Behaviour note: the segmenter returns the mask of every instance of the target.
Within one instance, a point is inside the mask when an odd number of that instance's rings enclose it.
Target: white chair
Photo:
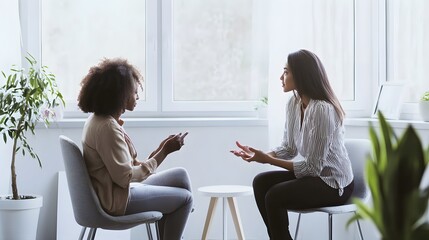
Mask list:
[[[121,230],[128,229],[141,224],[146,224],[147,232],[149,240],[153,240],[152,232],[150,226],[151,223],[155,223],[157,238],[159,240],[159,234],[157,222],[163,216],[161,212],[156,211],[152,211],[120,216],[113,216],[108,214],[103,210],[96,194],[92,186],[83,157],[82,153],[78,146],[71,140],[63,135],[59,137],[64,162],[66,175],[71,199],[74,216],[76,221],[82,228],[79,239],[82,240],[85,234],[87,228],[91,228],[86,239],[94,239],[98,228],[113,230]]]
[[[345,213],[356,212],[357,207],[352,201],[353,198],[357,198],[363,201],[367,202],[369,199],[369,190],[367,185],[365,181],[364,175],[365,163],[368,156],[371,152],[371,142],[366,139],[345,139],[345,145],[352,165],[354,177],[354,190],[351,197],[348,202],[343,205],[326,207],[308,209],[300,210],[291,210],[289,211],[299,213],[298,218],[295,234],[295,240],[297,240],[301,216],[304,213],[323,212],[328,214],[328,222],[329,240],[332,240],[332,218],[334,214],[341,214]],[[363,240],[362,230],[360,225],[359,220],[356,221],[360,236],[361,240]]]

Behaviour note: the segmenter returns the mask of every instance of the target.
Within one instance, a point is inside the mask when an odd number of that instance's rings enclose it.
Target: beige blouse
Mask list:
[[[157,167],[157,161],[152,158],[145,161],[140,165],[134,166],[132,157],[130,151],[134,150],[132,153],[136,158],[136,152],[131,142],[127,143],[126,133],[120,124],[112,116],[101,116],[93,114],[87,120],[84,127],[82,137],[83,154],[88,171],[94,188],[105,211],[112,215],[124,215],[127,206],[129,195],[129,188],[130,182],[138,182],[142,181],[152,174],[153,174]]]

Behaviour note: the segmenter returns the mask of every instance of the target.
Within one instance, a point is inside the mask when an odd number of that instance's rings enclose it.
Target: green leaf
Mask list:
[[[56,103],[65,101],[57,86],[54,73],[47,72],[47,67],[39,67],[35,58],[30,54],[24,58],[28,61],[29,65],[28,70],[15,68],[14,64],[11,68],[11,74],[7,75],[2,71],[2,75],[6,80],[5,84],[1,86],[0,101],[0,127],[3,137],[5,143],[9,138],[17,141],[12,152],[16,154],[20,153],[23,155],[27,154],[38,161],[40,168],[42,165],[40,159],[28,143],[26,138],[26,134],[35,134],[35,127],[38,122],[50,123],[51,119],[45,118],[41,118],[41,114],[45,107],[55,106]]]
[[[382,239],[399,240],[429,239],[429,233],[427,223],[422,223],[422,216],[427,211],[429,198],[429,189],[422,191],[419,188],[424,171],[428,165],[429,148],[424,152],[419,136],[411,125],[406,128],[403,134],[397,137],[393,129],[386,120],[381,112],[379,112],[380,134],[378,135],[371,124],[369,128],[369,134],[372,145],[372,154],[368,159],[365,168],[365,178],[372,194],[371,203],[368,205],[358,201],[354,203],[358,206],[358,216],[354,216],[349,220],[348,224],[360,218],[369,219],[377,228],[382,235]]]
[[[414,240],[425,240],[429,239],[429,223],[426,222],[426,223],[419,226],[412,232],[411,239]]]

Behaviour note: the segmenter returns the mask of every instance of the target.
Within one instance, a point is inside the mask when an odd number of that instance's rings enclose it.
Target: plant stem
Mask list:
[[[20,198],[18,192],[16,177],[16,171],[15,167],[16,155],[17,142],[19,137],[21,133],[21,127],[23,120],[24,116],[22,116],[19,121],[17,128],[17,131],[14,137],[13,145],[12,150],[11,172],[12,188],[13,200],[19,200]]]
[[[16,149],[18,137],[16,136],[14,139],[12,151],[11,171],[12,188],[13,198],[14,200],[18,200],[19,198],[17,187],[16,178],[15,162],[16,158]]]

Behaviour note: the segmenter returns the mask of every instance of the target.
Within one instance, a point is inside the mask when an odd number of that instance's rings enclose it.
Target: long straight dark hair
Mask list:
[[[318,57],[313,53],[307,50],[302,49],[288,55],[288,70],[291,71],[294,78],[294,82],[299,96],[305,95],[311,99],[327,101],[333,105],[342,123],[345,113],[329,82],[326,72],[322,63]]]

